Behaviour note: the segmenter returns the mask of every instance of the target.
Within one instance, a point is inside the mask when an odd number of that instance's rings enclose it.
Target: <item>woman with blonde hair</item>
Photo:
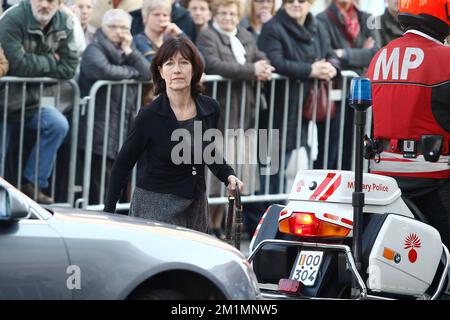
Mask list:
[[[247,0],[247,8],[246,12],[247,14],[241,21],[240,25],[248,30],[254,37],[256,41],[261,31],[263,25],[271,19],[275,14],[275,0]]]
[[[136,47],[144,56],[150,63],[153,57],[160,46],[168,39],[182,34],[182,30],[175,24],[171,22],[172,3],[168,0],[145,0],[142,9],[142,18],[144,25],[144,31],[138,34],[134,38],[134,43]]]

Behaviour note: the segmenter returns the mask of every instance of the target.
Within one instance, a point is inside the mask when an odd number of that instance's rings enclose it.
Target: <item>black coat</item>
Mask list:
[[[89,95],[89,91],[94,83],[99,80],[124,80],[128,79],[145,80],[150,80],[150,63],[136,50],[127,56],[110,41],[100,28],[96,33],[94,42],[89,45],[83,53],[80,69],[79,83],[80,91],[82,97]],[[119,124],[121,119],[122,89],[122,85],[116,85],[111,87],[111,93],[109,127],[109,139],[107,153],[108,158],[114,159],[119,149]],[[103,152],[103,136],[105,129],[106,103],[107,101],[107,87],[103,86],[98,92],[96,96],[94,126],[93,153],[101,156]],[[123,138],[125,138],[127,133],[129,120],[136,108],[137,86],[128,86],[126,95]],[[85,149],[87,113],[81,116],[80,121],[79,144],[81,149]]]
[[[335,56],[326,33],[321,24],[316,21],[312,14],[308,14],[304,26],[300,26],[297,22],[288,15],[284,9],[280,9],[274,18],[264,24],[260,35],[258,39],[258,45],[261,50],[265,52],[272,65],[276,68],[275,72],[290,78],[289,113],[288,119],[287,148],[289,150],[295,147],[296,134],[298,122],[299,87],[300,81],[307,81],[304,92],[304,99],[305,99],[311,82],[309,76],[311,72],[311,66],[316,60],[327,59],[337,68],[339,67]],[[274,126],[276,128],[281,128],[284,111],[284,94],[285,86],[284,82],[279,82],[276,87],[276,96]],[[305,134],[302,138],[306,138]]]
[[[114,212],[116,204],[120,196],[121,190],[125,186],[129,173],[139,159],[139,163],[136,186],[143,189],[159,193],[172,194],[187,198],[198,198],[206,190],[205,177],[205,164],[202,156],[201,163],[187,164],[175,164],[172,159],[172,151],[181,141],[172,141],[172,133],[181,127],[172,109],[167,95],[163,93],[151,103],[148,107],[141,109],[129,134],[113,166],[110,183],[105,203],[105,211]],[[218,102],[204,95],[194,95],[197,112],[196,121],[201,121],[203,134],[207,129],[216,128],[220,113]],[[224,162],[220,164],[208,164],[209,168],[218,179],[227,184],[227,177],[235,174],[232,168]],[[202,152],[209,145],[210,141],[202,142]]]

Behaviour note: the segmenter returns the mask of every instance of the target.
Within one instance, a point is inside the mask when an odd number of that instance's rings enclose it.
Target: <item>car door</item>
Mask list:
[[[67,273],[70,265],[63,239],[49,226],[47,219],[51,219],[52,216],[43,218],[39,213],[43,208],[35,208],[31,205],[29,218],[14,222],[0,222],[0,299],[72,299],[72,293],[69,278],[71,274]],[[17,192],[10,196],[24,196]],[[28,201],[36,206],[34,202]]]

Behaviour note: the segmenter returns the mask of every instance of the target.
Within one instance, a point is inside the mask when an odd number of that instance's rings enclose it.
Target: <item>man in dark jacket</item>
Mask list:
[[[384,14],[378,17],[377,18],[379,22],[379,27],[378,31],[380,43],[380,47],[383,47],[393,40],[398,38],[403,35],[403,31],[398,21],[398,0],[387,0],[387,6]]]
[[[8,75],[24,77],[50,77],[64,80],[73,78],[78,64],[78,54],[74,40],[72,19],[67,15],[59,10],[60,0],[24,0],[6,12],[0,20],[0,41],[3,47],[5,55],[9,62],[10,68]],[[25,108],[25,127],[34,130],[40,127],[40,149],[35,145],[26,163],[22,181],[22,191],[33,198],[36,190],[38,203],[52,204],[53,200],[40,190],[48,187],[48,179],[52,170],[54,157],[69,129],[67,120],[57,109],[50,107],[40,107],[40,90],[39,85],[27,85]],[[8,85],[8,99],[5,106],[4,98],[6,93],[4,85],[0,91],[0,103],[1,115],[7,109],[9,123],[21,121],[22,107],[22,85]],[[35,164],[38,155],[38,173],[35,172]],[[38,186],[33,185],[37,179]]]
[[[371,60],[379,49],[379,44],[375,41],[378,37],[374,22],[369,14],[358,9],[353,0],[333,0],[329,7],[323,12],[317,15],[318,20],[324,25],[333,49],[340,60],[341,70],[352,70],[361,75],[363,75]],[[345,109],[344,138],[343,149],[340,154],[342,154],[342,169],[351,169],[353,130],[353,111],[350,107]],[[337,129],[344,124],[339,123],[339,117],[332,124],[332,136],[339,137]],[[333,161],[328,163],[329,168],[339,167],[339,163]]]
[[[130,33],[131,19],[130,15],[121,9],[110,9],[104,15],[101,29],[97,30],[94,41],[86,49],[83,54],[80,69],[79,83],[81,96],[88,96],[91,88],[97,80],[123,80],[127,79],[150,80],[150,63],[132,45],[132,37]],[[99,197],[101,188],[100,181],[100,174],[105,170],[102,166],[102,156],[106,157],[106,183],[108,183],[109,174],[114,160],[127,133],[129,120],[136,108],[137,86],[128,86],[124,91],[122,85],[111,86],[110,95],[110,102],[107,106],[108,97],[108,91],[106,87],[101,88],[97,93],[94,114],[94,122],[92,148],[92,173],[89,203],[98,203],[103,201]],[[79,146],[83,156],[86,149],[86,138],[87,132],[86,128],[87,114],[80,119],[80,133]],[[108,130],[107,142],[103,141],[105,130]],[[122,106],[123,94],[126,94],[125,104]],[[106,142],[106,154],[104,154],[103,148]]]
[[[180,4],[177,0],[172,0],[171,22],[175,23],[193,42],[195,42],[197,33],[195,24],[189,12],[183,7]],[[142,10],[138,9],[131,12],[130,13],[133,19],[132,20],[131,32],[133,36],[140,33],[144,30],[144,25],[142,19]]]

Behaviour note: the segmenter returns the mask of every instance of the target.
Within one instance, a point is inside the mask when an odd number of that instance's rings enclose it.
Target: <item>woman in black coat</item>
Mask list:
[[[103,21],[102,28],[96,31],[94,42],[87,47],[83,54],[80,69],[79,84],[81,96],[88,96],[91,88],[97,80],[124,80],[128,79],[145,80],[150,80],[150,64],[132,45],[132,37],[130,32],[131,18],[128,13],[120,9],[111,9],[106,12]],[[94,124],[94,132],[92,150],[92,171],[89,203],[101,203],[103,199],[99,199],[101,164],[104,142],[104,134],[107,124],[109,127],[107,145],[107,172],[106,176],[107,180],[114,160],[120,148],[119,142],[124,140],[128,131],[129,119],[136,110],[137,86],[128,86],[125,93],[122,85],[111,86],[109,114],[109,120],[106,124],[108,91],[106,85],[97,91],[95,107]],[[80,127],[79,144],[81,149],[85,151],[86,139],[86,129],[87,113],[80,118]],[[126,94],[125,108],[122,116],[122,95]],[[121,121],[123,124],[122,137],[120,133],[120,125]]]
[[[297,125],[298,127],[299,81],[305,81],[304,100],[314,79],[329,80],[336,76],[338,63],[325,32],[309,11],[315,0],[284,0],[283,5],[274,18],[265,24],[258,39],[258,46],[267,56],[278,73],[290,78],[289,89],[289,114],[287,122],[286,158],[286,165],[292,150],[296,149]],[[284,110],[284,95],[285,87],[284,82],[280,82],[276,88],[277,101],[274,112],[274,128],[282,129]],[[301,146],[306,144],[306,134],[302,133]],[[303,129],[307,129],[307,121],[303,120]]]
[[[147,107],[141,110],[136,118],[134,125],[114,164],[111,179],[104,210],[108,212],[114,212],[120,194],[126,183],[129,173],[135,164],[140,159],[135,190],[132,199],[130,211],[131,215],[155,220],[206,232],[208,228],[208,220],[205,175],[205,164],[227,187],[229,194],[238,186],[242,191],[243,184],[235,175],[234,171],[219,155],[221,150],[211,151],[211,141],[202,138],[205,131],[216,128],[220,113],[218,102],[200,93],[201,87],[200,80],[203,73],[203,63],[197,50],[190,40],[185,37],[176,37],[168,40],[162,45],[153,59],[151,69],[157,98]]]

